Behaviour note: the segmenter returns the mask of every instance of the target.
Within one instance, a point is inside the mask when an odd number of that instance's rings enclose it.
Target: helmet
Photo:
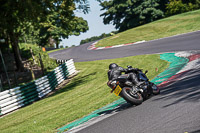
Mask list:
[[[117,67],[119,66],[115,63],[113,63],[109,65],[109,69],[112,69]]]
[[[129,66],[127,66],[127,71],[132,71],[133,70],[132,66],[127,65]]]
[[[132,68],[132,66],[127,66],[127,68]]]

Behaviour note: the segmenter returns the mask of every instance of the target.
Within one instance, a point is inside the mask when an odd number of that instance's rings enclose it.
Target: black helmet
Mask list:
[[[128,65],[127,68],[131,68],[133,67]]]
[[[112,69],[117,67],[119,66],[115,63],[113,63],[109,65],[109,69]]]

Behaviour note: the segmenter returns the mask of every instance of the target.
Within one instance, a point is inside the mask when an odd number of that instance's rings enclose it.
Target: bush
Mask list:
[[[39,54],[40,54],[44,65],[44,69],[48,72],[55,68],[56,66],[57,68],[57,65],[55,61],[53,59],[49,58],[48,53],[41,50],[43,49],[37,45],[29,44],[22,43],[18,46],[20,46],[20,50],[22,58],[26,60],[33,60],[32,57],[30,50],[30,48],[32,49],[33,53],[34,56],[37,64],[41,67],[41,65],[39,59]]]
[[[167,8],[166,15],[169,16],[181,13],[188,11],[188,9],[187,4],[183,4],[181,0],[176,1],[178,0],[170,0],[169,3],[168,5],[167,3],[166,10]]]
[[[166,16],[169,16],[182,13],[198,9],[200,8],[200,0],[186,1],[182,0],[184,1],[180,0],[169,0],[169,2],[166,6]]]

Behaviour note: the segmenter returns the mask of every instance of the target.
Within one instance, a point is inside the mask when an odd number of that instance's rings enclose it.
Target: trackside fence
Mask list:
[[[74,64],[73,59],[71,59],[69,60],[64,62],[63,64],[56,68],[45,76],[38,79],[22,86],[11,89],[1,92],[0,93],[0,116],[15,110],[19,108],[27,105],[33,102],[42,98],[51,92],[61,83],[71,75],[75,73],[76,71]]]

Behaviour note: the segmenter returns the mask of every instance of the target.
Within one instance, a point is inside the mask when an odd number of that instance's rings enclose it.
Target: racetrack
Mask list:
[[[113,115],[113,116],[107,118],[79,131],[81,133],[186,133],[184,132],[193,133],[200,133],[200,85],[199,81],[200,77],[200,69],[196,70],[193,70],[189,72],[185,73],[184,77],[185,78],[169,86],[165,87],[161,89],[161,94],[153,97],[146,101],[140,105],[135,107],[130,107]]]
[[[147,54],[151,54],[167,52],[183,51],[194,50],[200,50],[200,31],[196,31],[198,32],[194,32],[177,36],[170,37],[157,40],[150,41],[139,44],[115,48],[100,50],[87,50],[87,49],[92,43],[83,44],[83,45],[76,47],[74,47],[51,53],[48,55],[52,58],[61,59],[74,59],[75,62],[91,61],[96,60],[110,59],[117,58]]]
[[[199,60],[189,71],[186,71],[174,80],[174,82],[165,86],[161,88],[161,94],[150,98],[139,106],[131,106],[127,104],[122,107],[120,107],[116,110],[105,112],[108,117],[102,118],[98,118],[95,122],[91,121],[83,127],[77,129],[73,129],[67,132],[94,133],[161,133],[200,133],[200,81],[200,67],[196,67],[197,63],[199,66],[200,62]],[[128,46],[117,48],[108,49],[102,50],[87,50],[87,47],[92,44],[90,43],[79,46],[56,52],[50,54],[50,57],[60,59],[68,59],[73,58],[76,62],[98,60],[116,58],[139,55],[145,54],[149,54],[180,51],[200,50],[200,31],[195,32],[161,39],[147,42],[135,45]]]

